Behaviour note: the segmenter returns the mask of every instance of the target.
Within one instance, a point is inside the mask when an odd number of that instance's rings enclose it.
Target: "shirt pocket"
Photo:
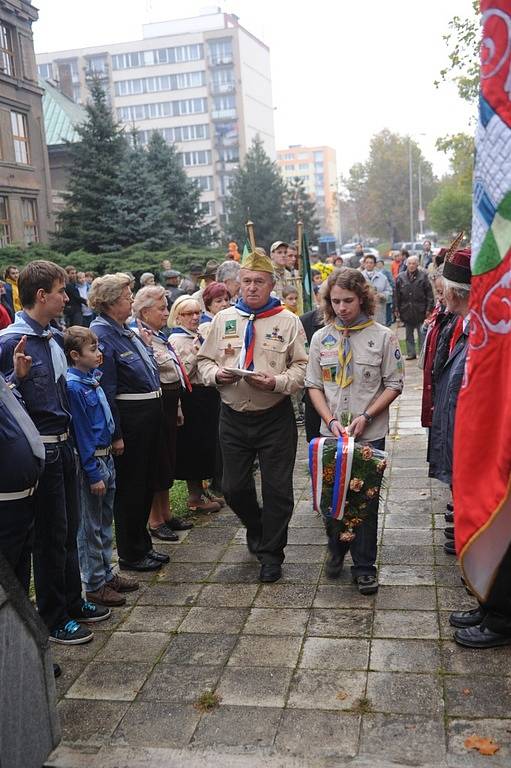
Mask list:
[[[264,339],[261,346],[262,348],[262,355],[268,363],[272,373],[277,374],[285,372],[287,368],[287,354],[288,346],[285,342],[281,342],[277,340],[268,339]]]
[[[84,391],[84,398],[87,406],[92,407],[97,406],[99,402],[99,398],[95,389],[89,389]]]
[[[241,351],[242,345],[241,339],[237,338],[232,338],[230,339],[222,339],[218,341],[218,346],[220,357],[219,363],[221,367],[234,367],[237,365]]]
[[[355,359],[355,383],[361,385],[368,385],[373,389],[378,388],[382,381],[381,360],[375,356],[358,355]]]
[[[21,388],[23,397],[31,407],[35,406],[38,410],[42,410],[50,404],[49,385],[50,381],[49,372],[43,364],[32,363],[29,373],[22,382]]]

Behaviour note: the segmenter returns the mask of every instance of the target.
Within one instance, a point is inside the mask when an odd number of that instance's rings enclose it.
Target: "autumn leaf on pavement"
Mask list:
[[[501,749],[498,744],[491,739],[483,738],[473,734],[464,741],[464,746],[468,749],[475,749],[482,755],[491,756]]]
[[[336,699],[341,700],[345,700],[348,696],[348,694],[344,691],[339,691],[336,696]]]

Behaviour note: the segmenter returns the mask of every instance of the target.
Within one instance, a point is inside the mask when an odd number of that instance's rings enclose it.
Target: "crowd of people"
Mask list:
[[[415,256],[395,260],[390,271],[360,249],[347,266],[336,258],[313,265],[318,305],[305,314],[296,247],[277,240],[268,254],[258,247],[243,258],[191,266],[185,279],[167,263],[162,265],[161,284],[153,273],[142,273],[135,296],[133,275],[121,272],[97,277],[42,260],[6,270],[13,311],[0,333],[0,452],[0,550],[28,594],[32,562],[37,609],[54,642],[71,645],[92,641],[91,623],[106,620],[139,584],[124,572],[158,571],[170,556],[154,548],[153,540],[175,541],[193,522],[173,515],[168,492],[176,479],[186,481],[189,510],[214,514],[227,503],[246,528],[247,547],[260,562],[260,582],[272,583],[281,577],[289,523],[294,506],[292,480],[298,432],[304,409],[307,441],[320,435],[338,437],[345,431],[378,449],[384,449],[391,404],[403,390],[404,368],[397,333],[387,325],[396,316],[406,325],[407,360],[417,358],[424,371],[422,422],[429,430],[430,476],[451,483],[454,414],[467,348],[470,260],[468,251],[440,252],[427,272]],[[342,542],[330,535],[326,575],[337,578],[347,551],[351,548],[353,581],[363,595],[377,592],[377,500],[353,542]],[[457,640],[468,645],[481,620],[481,610],[451,614]],[[120,570],[112,567],[113,522]],[[254,464],[259,462],[262,504],[256,492]],[[453,553],[453,526],[446,527],[446,551]],[[445,512],[448,524],[454,521],[452,504]]]

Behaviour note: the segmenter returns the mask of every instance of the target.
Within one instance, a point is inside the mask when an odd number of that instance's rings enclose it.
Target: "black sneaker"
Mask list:
[[[75,645],[87,643],[93,639],[93,632],[89,629],[82,626],[73,620],[69,620],[67,623],[51,631],[49,638],[52,642],[69,645]]]
[[[107,619],[111,616],[111,612],[110,608],[98,605],[92,602],[83,601],[79,614],[70,616],[71,618],[77,621],[90,623],[103,621]]]

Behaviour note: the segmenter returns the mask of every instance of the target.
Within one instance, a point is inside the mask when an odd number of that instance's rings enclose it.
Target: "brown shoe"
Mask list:
[[[210,513],[217,512],[222,508],[218,502],[209,500],[206,496],[201,496],[200,501],[195,503],[189,500],[188,505],[189,510],[195,512],[199,512]]]
[[[121,595],[107,584],[105,584],[100,588],[93,592],[86,592],[86,596],[87,600],[99,605],[116,607],[124,605],[126,602],[126,598]]]
[[[109,587],[114,590],[118,593],[122,593],[135,591],[139,589],[139,583],[136,581],[125,577],[118,574],[114,574],[113,579],[107,583]]]

